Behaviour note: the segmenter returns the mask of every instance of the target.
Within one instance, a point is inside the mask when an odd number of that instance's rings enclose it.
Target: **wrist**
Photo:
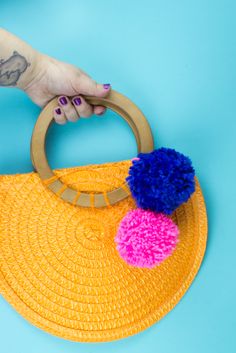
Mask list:
[[[0,44],[1,48],[0,57],[0,86],[17,87],[24,90],[26,86],[30,83],[33,77],[37,74],[38,68],[38,64],[41,54],[35,50],[27,43],[17,37],[13,34],[1,28],[0,29]]]
[[[32,83],[36,81],[36,79],[40,76],[42,71],[42,67],[43,55],[35,50],[31,49],[33,50],[28,54],[26,59],[28,63],[28,67],[24,74],[21,77],[16,86],[24,91],[25,91],[30,87]]]

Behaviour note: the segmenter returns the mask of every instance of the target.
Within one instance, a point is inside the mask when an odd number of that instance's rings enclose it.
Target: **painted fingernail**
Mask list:
[[[111,86],[108,82],[107,84],[103,84],[104,89],[108,90]]]
[[[61,114],[61,110],[62,109],[58,108],[56,109],[55,110],[56,114],[60,115]]]
[[[63,105],[65,105],[69,102],[67,102],[67,98],[64,96],[59,98],[59,102]]]
[[[82,103],[81,98],[78,97],[73,99],[74,104],[78,106],[82,104],[80,103]]]

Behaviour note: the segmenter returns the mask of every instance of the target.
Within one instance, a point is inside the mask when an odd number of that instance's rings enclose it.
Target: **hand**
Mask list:
[[[59,124],[64,124],[68,121],[74,122],[80,118],[86,118],[92,115],[92,114],[101,115],[105,112],[105,107],[101,106],[92,106],[86,102],[82,95],[87,95],[100,97],[104,97],[110,92],[110,84],[99,84],[96,82],[80,69],[66,63],[58,61],[45,55],[39,54],[37,58],[37,62],[29,81],[22,88],[36,104],[42,107],[46,105],[50,100],[56,96],[59,96],[58,101],[58,106],[54,111],[54,119]],[[73,96],[72,100],[68,99]]]

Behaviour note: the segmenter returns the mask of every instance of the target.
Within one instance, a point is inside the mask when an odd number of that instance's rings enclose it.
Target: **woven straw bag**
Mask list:
[[[137,208],[136,204],[126,180],[132,161],[128,160],[62,169],[52,171],[48,164],[45,153],[45,140],[47,131],[53,119],[52,112],[58,102],[55,98],[42,111],[35,125],[31,143],[31,157],[36,171],[30,173],[0,176],[0,293],[22,316],[38,327],[50,333],[72,341],[91,342],[111,341],[138,333],[158,321],[176,305],[190,286],[201,264],[205,250],[207,235],[207,221],[205,205],[199,182],[195,176],[196,188],[191,197],[171,214],[170,218],[179,227],[179,241],[173,253],[158,266],[151,268],[134,267],[125,262],[118,253],[114,240],[119,224],[128,212]],[[104,105],[121,115],[129,124],[135,135],[139,152],[146,153],[153,151],[153,139],[149,124],[139,109],[129,99],[112,90],[107,98],[86,97],[91,104]]]

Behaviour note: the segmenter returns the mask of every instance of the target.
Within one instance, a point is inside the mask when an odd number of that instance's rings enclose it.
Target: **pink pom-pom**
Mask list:
[[[139,157],[135,157],[131,159],[132,162],[136,160],[137,160],[141,159]]]
[[[141,209],[130,210],[122,220],[119,226],[115,241],[117,244],[117,249],[120,255],[128,264],[136,267],[151,268],[159,264],[171,255],[177,244],[179,232],[177,225],[169,218],[163,214]]]

